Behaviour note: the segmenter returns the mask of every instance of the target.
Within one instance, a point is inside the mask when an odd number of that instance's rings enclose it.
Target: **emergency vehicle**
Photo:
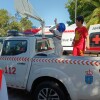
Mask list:
[[[87,51],[91,53],[95,53],[99,54],[100,52],[100,24],[94,24],[96,25],[91,25],[89,29],[90,43],[90,49]]]
[[[66,54],[71,53],[72,49],[73,51],[72,42],[74,38],[75,34],[75,32],[76,24],[73,24],[69,26],[66,24],[66,29],[63,33],[62,35],[62,39],[61,43],[63,47],[63,48],[64,55],[66,51]],[[44,29],[44,35],[47,37],[52,38],[53,36],[53,34],[48,30],[54,25],[47,25],[49,26],[45,26]],[[41,36],[42,33],[41,30],[35,35]],[[41,27],[37,28],[40,29],[40,28]]]
[[[10,36],[4,39],[3,46],[1,51],[0,60],[0,66],[3,68],[8,87],[9,87],[26,90],[32,93],[32,96],[33,100],[100,100],[100,57],[80,57],[66,56],[58,57],[58,56],[54,54],[54,48],[52,39],[49,38],[37,37],[34,35],[31,36],[30,34],[28,35],[14,36]],[[42,32],[42,36],[44,32],[44,20],[38,16],[37,15],[35,16],[34,10],[28,0],[15,0],[16,10],[21,15],[28,17],[34,18],[41,22]]]
[[[75,32],[76,24],[72,24],[72,25],[66,27],[66,29],[64,33],[63,31],[62,38],[62,42],[61,43],[63,47],[63,51],[65,55],[71,53],[72,53],[73,48],[72,44],[75,34]]]
[[[88,54],[95,54],[99,55],[100,53],[100,24],[96,24],[94,25],[90,25],[88,33],[89,34],[90,44],[90,49],[86,50],[85,53]],[[62,35],[62,41],[63,51],[66,51],[67,53],[71,53],[72,49],[73,51],[72,42],[74,38],[75,34],[75,32],[76,24],[73,24],[71,25],[65,28],[67,29],[65,31]],[[83,24],[84,26],[86,25],[84,24]]]
[[[92,54],[96,53],[99,54],[100,48],[100,24],[94,24],[96,25],[91,25],[88,32],[90,40],[90,49],[86,50],[85,53],[88,54]],[[64,55],[71,53],[72,53],[73,48],[72,44],[73,38],[74,40],[75,32],[76,24],[73,24],[69,26],[67,24],[66,26],[66,30],[63,32],[62,37],[62,42],[61,43],[63,47],[63,54],[66,54]],[[52,25],[50,26],[45,26],[45,30],[44,33],[46,37],[48,37],[52,38],[53,36],[54,35],[50,32],[49,31],[50,27],[52,27]],[[37,35],[40,36],[41,36],[41,30],[40,30]],[[83,24],[84,26],[86,25],[84,24]]]
[[[59,57],[54,54],[54,48],[52,39],[48,38],[36,37],[38,36],[32,35],[23,35],[19,36],[9,36],[4,39],[3,46],[1,52],[0,61],[0,65],[4,71],[4,74],[7,82],[7,86],[9,87],[26,90],[32,94],[32,98],[35,100],[100,100],[100,57],[81,57],[65,56]]]

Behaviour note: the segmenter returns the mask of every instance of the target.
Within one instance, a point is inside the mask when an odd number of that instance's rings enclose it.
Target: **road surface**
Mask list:
[[[8,96],[9,100],[30,100],[30,94],[25,91],[14,89],[8,88]]]

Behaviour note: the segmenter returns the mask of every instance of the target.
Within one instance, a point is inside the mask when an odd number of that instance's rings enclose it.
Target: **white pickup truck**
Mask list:
[[[0,62],[0,66],[4,71],[8,87],[16,88],[26,90],[32,93],[33,100],[100,100],[100,57],[79,57],[67,56],[57,57],[54,53],[54,47],[51,39],[38,37],[32,36],[9,36],[4,39],[3,47],[1,50]]]

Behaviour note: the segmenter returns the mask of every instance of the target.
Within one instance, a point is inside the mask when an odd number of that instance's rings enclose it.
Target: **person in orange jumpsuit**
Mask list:
[[[76,24],[77,28],[75,30],[75,35],[72,45],[73,43],[73,53],[72,51],[74,57],[75,56],[84,56],[85,46],[87,50],[88,48],[89,50],[89,40],[88,31],[86,27],[84,26],[83,25],[84,20],[83,16],[78,16],[76,19]]]

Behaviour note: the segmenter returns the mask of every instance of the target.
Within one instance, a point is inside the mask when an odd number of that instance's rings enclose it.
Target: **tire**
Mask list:
[[[67,95],[66,97],[64,91],[60,88],[58,84],[55,82],[50,81],[49,83],[49,81],[45,81],[45,82],[40,83],[33,92],[34,92],[33,95],[33,100],[66,100],[70,100],[68,95],[68,99],[67,99]]]

